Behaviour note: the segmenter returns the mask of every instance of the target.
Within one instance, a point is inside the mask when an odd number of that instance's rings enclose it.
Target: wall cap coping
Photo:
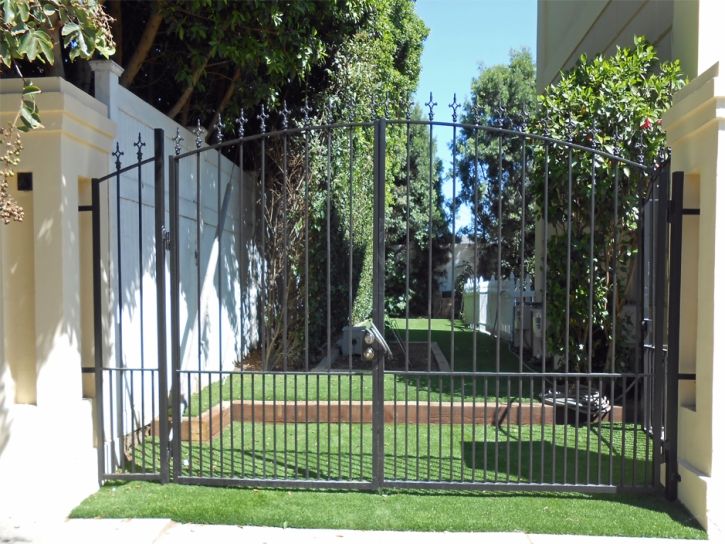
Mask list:
[[[662,127],[666,132],[668,145],[673,146],[677,143],[702,130],[710,124],[725,121],[725,77],[719,77],[719,63],[716,64],[696,78],[675,95],[675,99],[671,108],[662,115]]]
[[[97,112],[105,117],[108,117],[108,107],[104,104],[69,82],[62,78],[56,77],[41,77],[32,79],[32,83],[41,89],[42,92],[38,98],[45,93],[62,93],[70,96],[85,106]],[[0,95],[20,94],[23,87],[23,81],[18,78],[0,80]],[[5,107],[0,108],[0,111],[17,111],[14,106],[9,109]]]
[[[698,76],[690,81],[687,85],[678,91],[673,98],[673,105],[680,103],[686,98],[704,86],[709,81],[719,76],[719,62],[716,62],[715,64]]]
[[[119,77],[123,74],[124,70],[119,64],[112,60],[94,60],[89,62],[90,65],[93,72],[110,72],[114,74]]]

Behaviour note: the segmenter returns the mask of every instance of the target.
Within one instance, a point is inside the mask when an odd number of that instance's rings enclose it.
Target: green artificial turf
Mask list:
[[[171,484],[164,486],[148,482],[108,483],[70,512],[70,518],[170,518],[178,522],[207,524],[372,530],[512,532],[705,539],[707,535],[680,504],[652,495],[591,495],[568,493],[449,492],[388,490],[380,493],[352,491],[289,490],[210,487]]]
[[[223,373],[220,381],[218,373],[196,373],[182,372],[181,385],[191,387],[194,379],[198,379],[202,388],[201,393],[192,395],[186,415],[197,415],[224,400],[319,400],[323,401],[372,400],[372,376],[369,372],[352,374],[327,373],[296,376],[278,372],[264,373]],[[384,400],[401,400],[417,398],[421,401],[460,400],[494,401],[497,397],[521,399],[526,402],[532,398],[537,398],[542,388],[541,379],[485,378],[473,379],[469,377],[451,378],[447,376],[409,376],[386,374],[385,379]],[[520,372],[519,358],[509,350],[506,342],[497,343],[495,338],[467,328],[457,321],[453,328],[454,362],[451,366],[454,372],[469,372],[474,370],[474,335],[476,339],[475,370],[481,372]],[[437,342],[446,359],[451,363],[451,321],[442,319],[431,320],[431,341]],[[428,340],[428,319],[410,319],[408,329],[410,342],[423,342]],[[405,319],[392,320],[399,336],[405,338]],[[497,349],[499,353],[499,365],[495,364]]]
[[[651,465],[652,449],[649,439],[632,425],[602,423],[581,427],[558,425],[511,426],[431,425],[384,425],[384,476],[386,480],[547,483],[626,485],[652,485]],[[373,441],[372,424],[256,424],[235,422],[212,442],[182,442],[182,475],[221,478],[332,480],[371,482],[373,475]],[[155,457],[158,464],[158,454],[154,439],[136,447],[134,472],[153,471]]]

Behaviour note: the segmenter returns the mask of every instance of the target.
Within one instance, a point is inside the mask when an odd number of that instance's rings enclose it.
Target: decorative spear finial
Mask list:
[[[349,122],[352,123],[354,122],[355,114],[355,110],[356,104],[353,97],[351,97],[348,102],[347,105],[349,117]]]
[[[408,93],[408,95],[406,99],[401,103],[402,107],[406,120],[410,120],[412,115],[411,106],[412,106],[416,103],[415,102],[411,100],[410,93]]]
[[[376,115],[376,111],[377,103],[375,100],[375,96],[374,91],[371,95],[370,107],[371,109],[371,121],[375,121]]]
[[[115,166],[116,166],[116,170],[120,170],[121,168],[121,164],[120,157],[124,155],[124,152],[119,150],[119,144],[117,141],[116,147],[116,151],[111,154],[116,157]]]
[[[184,139],[180,134],[180,130],[177,126],[176,136],[171,140],[175,143],[174,149],[175,153],[176,156],[180,155],[181,151],[181,149],[180,142],[185,140]]]
[[[497,124],[499,128],[503,128],[504,124],[505,117],[507,113],[507,109],[503,105],[501,100],[499,97],[498,105],[495,109],[497,116]]]
[[[429,101],[424,104],[429,108],[429,120],[432,122],[434,118],[434,113],[433,108],[438,105],[438,103],[433,101],[433,96],[431,91]]]
[[[205,129],[201,126],[200,121],[201,120],[197,119],[197,128],[192,131],[196,138],[195,143],[197,149],[201,148],[202,142],[201,136],[206,133],[206,129]]]
[[[240,113],[239,118],[235,119],[235,123],[238,127],[238,136],[240,139],[244,137],[244,124],[249,120],[245,116],[243,109],[240,109]]]
[[[593,118],[592,122],[591,135],[591,145],[592,149],[598,149],[598,144],[597,137],[600,132],[600,131],[597,126],[596,119],[597,118]]]
[[[141,141],[141,134],[139,131],[138,140],[138,141],[133,144],[133,145],[137,147],[137,158],[138,162],[142,162],[142,147],[145,147],[145,143]]]
[[[454,98],[452,103],[447,106],[451,108],[452,108],[453,112],[452,113],[452,117],[453,123],[457,123],[457,110],[460,106],[461,105],[457,103],[456,93],[454,93]]]
[[[544,136],[550,137],[550,130],[549,125],[551,121],[548,110],[548,106],[545,110],[545,116],[541,119],[544,123]]]
[[[529,113],[526,111],[526,107],[525,103],[522,103],[522,110],[519,116],[521,120],[521,122],[520,127],[522,132],[526,132],[527,130],[527,122],[530,117]]]
[[[332,110],[332,97],[328,97],[328,99],[327,103],[324,108],[324,110],[326,114],[326,121],[328,125],[331,125],[333,121]]]
[[[257,117],[260,121],[260,129],[263,134],[266,132],[266,120],[269,116],[265,111],[265,107],[263,102],[261,105],[261,113],[257,115]]]
[[[309,114],[312,110],[312,109],[308,104],[308,100],[309,99],[305,98],[305,103],[304,107],[301,108],[301,112],[303,113],[304,117],[304,126],[308,126],[310,125]]]
[[[638,141],[635,145],[635,147],[638,151],[637,160],[641,165],[644,161],[644,153],[645,145],[643,142],[643,134],[641,131],[639,134]]]
[[[217,143],[221,143],[223,139],[223,130],[226,126],[227,125],[222,122],[221,113],[219,113],[218,116],[217,122],[214,126],[215,131],[216,133],[216,137]]]
[[[387,121],[390,117],[389,104],[389,96],[387,91],[385,92],[384,107],[384,112],[385,118]]]
[[[621,138],[619,134],[619,129],[615,125],[615,131],[613,139],[613,155],[617,157],[621,156],[621,152],[620,147]]]
[[[567,123],[566,121],[567,133],[567,141],[571,143],[573,140],[573,132],[574,122],[572,118],[572,114],[569,110],[568,116]]]
[[[280,112],[283,118],[283,120],[282,125],[284,130],[288,130],[288,117],[291,112],[287,109],[286,102],[286,100],[283,100],[283,108]]]

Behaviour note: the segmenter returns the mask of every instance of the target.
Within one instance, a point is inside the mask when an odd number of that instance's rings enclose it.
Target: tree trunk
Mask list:
[[[52,77],[60,77],[64,79],[66,78],[63,60],[62,49],[62,39],[60,29],[61,31],[62,24],[56,12],[51,18],[52,28],[50,28],[50,35],[53,45],[54,64],[49,68],[49,75]]]
[[[121,66],[123,66],[123,30],[122,19],[121,0],[108,1],[107,7],[108,13],[114,20],[111,24],[111,30],[116,46],[116,52],[111,57],[111,59]]]
[[[211,52],[209,52],[205,58],[203,63],[197,69],[192,76],[192,80],[190,85],[185,90],[174,105],[167,114],[171,119],[175,118],[188,101],[196,84],[201,76],[211,56]]]
[[[143,34],[137,47],[127,64],[124,68],[124,72],[119,80],[120,84],[127,89],[134,79],[146,59],[155,39],[163,19],[158,3],[156,1],[151,15],[148,20]]]
[[[222,99],[207,127],[207,132],[210,138],[211,137],[214,124],[215,124],[218,117],[224,110],[230,101],[236,89],[236,84],[241,76],[241,71],[238,66],[234,74]]]

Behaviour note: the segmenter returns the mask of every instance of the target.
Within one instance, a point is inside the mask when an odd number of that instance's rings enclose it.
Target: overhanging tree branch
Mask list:
[[[134,53],[125,68],[119,82],[123,87],[128,88],[133,81],[147,57],[150,51],[163,19],[158,2],[156,2],[151,15],[147,22],[146,26],[140,41]]]

